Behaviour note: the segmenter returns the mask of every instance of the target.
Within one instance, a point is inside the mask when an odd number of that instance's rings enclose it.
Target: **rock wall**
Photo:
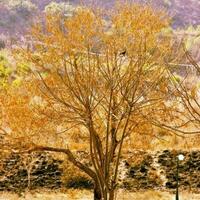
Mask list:
[[[130,152],[122,157],[122,160],[120,164],[119,181],[119,187],[125,188],[130,190],[149,189],[174,190],[176,187],[177,155],[182,153],[185,157],[185,160],[179,162],[179,184],[182,189],[191,189],[194,191],[200,191],[200,151],[194,151],[190,152],[182,151],[173,151],[165,150],[153,153],[151,153],[142,151]],[[61,165],[63,161],[54,159],[51,155],[45,153],[39,154],[29,155],[25,158],[15,154],[13,154],[8,158],[3,161],[3,166],[0,171],[0,190],[15,191],[19,192],[25,189],[29,186],[30,189],[34,189],[43,187],[55,189],[62,187],[85,188],[92,188],[93,186],[92,181],[84,177],[71,177],[67,183],[62,181],[63,171]],[[30,186],[28,182],[28,172],[31,178]]]
[[[200,151],[193,151],[189,153],[190,152],[179,151],[178,154],[183,154],[185,158],[183,161],[179,161],[179,185],[185,189],[189,188],[190,189],[200,189]],[[167,180],[166,184],[165,184],[167,188],[171,188],[172,189],[176,187],[176,180],[177,160],[176,153],[177,152],[173,153],[167,150],[158,155],[158,162],[163,170],[163,173],[165,173]]]
[[[15,154],[11,154],[7,159],[3,160],[3,166],[1,167],[0,176],[0,191],[6,190],[7,191],[12,191],[19,192],[27,188],[28,186],[28,173],[30,173],[30,186],[29,184],[30,189],[34,189],[42,187],[53,188],[57,188],[61,187],[62,182],[61,179],[62,174],[62,170],[60,167],[62,161],[54,159],[53,158],[53,157],[49,155],[44,153],[40,154],[36,153],[38,154],[32,154],[21,157],[19,155]]]
[[[177,155],[181,154],[185,157],[183,161],[179,161],[179,187],[183,189],[191,189],[196,191],[200,190],[200,151],[194,151],[190,152],[182,151],[173,151],[166,150],[150,154],[146,152],[140,152],[144,155],[142,161],[138,164],[134,164],[125,160],[127,167],[127,175],[123,181],[123,186],[128,189],[149,189],[147,188],[156,189],[175,189],[177,184]]]

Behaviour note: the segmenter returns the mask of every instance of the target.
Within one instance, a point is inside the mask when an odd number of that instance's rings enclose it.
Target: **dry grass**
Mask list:
[[[82,190],[67,190],[67,192],[53,192],[49,191],[37,192],[25,193],[22,198],[15,194],[5,192],[1,193],[0,194],[0,200],[56,200],[92,200],[94,195],[90,192],[92,191]],[[122,190],[119,190],[118,193],[117,200],[174,200],[176,196],[167,192],[151,191],[137,192],[135,193]],[[180,196],[180,200],[200,200],[200,194],[192,194],[185,192],[181,192]]]

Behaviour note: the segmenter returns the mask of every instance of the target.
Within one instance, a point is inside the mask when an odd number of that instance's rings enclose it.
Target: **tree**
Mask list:
[[[181,109],[178,111],[182,113],[182,125],[179,125],[180,129],[177,130],[185,134],[195,134],[200,133],[199,129],[200,121],[200,116],[199,109],[200,111],[199,96],[199,80],[200,68],[198,64],[193,57],[190,52],[186,49],[184,45],[183,46],[184,50],[186,59],[188,60],[190,64],[188,64],[192,70],[191,69],[189,74],[188,72],[185,77],[182,77],[182,79],[174,81],[175,95],[181,105]],[[175,75],[176,74],[172,73],[171,74],[171,75],[174,79]],[[193,73],[190,72],[192,71]]]
[[[20,89],[8,92],[6,100],[1,98],[4,109],[4,116],[13,133],[9,137],[17,136],[13,140],[16,147],[16,138],[23,139],[23,144],[18,143],[19,148],[26,148],[28,152],[37,151],[44,151],[63,152],[74,165],[87,174],[94,181],[94,199],[114,200],[116,193],[120,158],[128,140],[135,134],[154,134],[154,125],[149,118],[159,121],[160,119],[171,120],[164,102],[169,97],[167,94],[169,79],[165,63],[172,51],[172,42],[170,37],[163,37],[162,30],[168,26],[168,19],[163,12],[156,12],[148,6],[142,7],[138,5],[127,4],[122,6],[118,6],[115,11],[105,17],[100,11],[94,11],[89,8],[77,9],[72,18],[64,18],[48,14],[45,25],[37,24],[33,29],[32,35],[33,49],[17,50],[18,54],[34,64],[33,72],[34,76]],[[90,152],[90,159],[85,163],[77,158],[76,149]]]

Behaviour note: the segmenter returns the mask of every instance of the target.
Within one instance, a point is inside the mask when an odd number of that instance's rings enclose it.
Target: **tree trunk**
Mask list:
[[[102,200],[102,196],[100,188],[98,183],[95,183],[94,186],[94,200]]]
[[[115,190],[113,189],[111,190],[106,194],[107,193],[103,194],[102,195],[99,185],[95,183],[94,188],[94,200],[103,200],[104,198],[104,200],[108,198],[109,200],[114,200],[115,198]],[[105,198],[104,196],[105,194]],[[108,197],[109,195],[109,198]]]
[[[114,200],[115,195],[115,191],[113,190],[112,189],[109,193],[109,200]]]
[[[27,185],[28,190],[30,190],[31,182],[31,174],[29,173],[31,173],[28,169],[27,173],[28,172],[27,174],[28,178],[28,187]]]

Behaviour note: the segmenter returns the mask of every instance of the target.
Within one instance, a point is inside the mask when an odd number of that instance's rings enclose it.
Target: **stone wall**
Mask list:
[[[166,150],[152,153],[142,151],[130,152],[123,156],[120,164],[119,183],[119,187],[125,188],[131,190],[148,189],[175,190],[176,185],[177,154],[182,153],[185,157],[184,161],[180,161],[179,170],[179,182],[181,189],[191,189],[194,191],[200,191],[200,151],[193,151],[189,152],[183,151],[173,151]],[[62,165],[63,161],[54,159],[51,155],[45,153],[39,154],[29,155],[25,158],[15,154],[13,154],[8,158],[3,161],[3,166],[0,171],[0,190],[15,191],[22,191],[28,187],[28,171],[29,169],[31,179],[29,188],[34,189],[43,187],[55,189],[62,187],[85,188],[92,188],[92,181],[84,177],[70,177],[70,181],[66,182],[62,181],[63,172]],[[26,167],[32,163],[32,169]]]
[[[185,158],[183,161],[179,161],[179,184],[180,188],[185,189],[200,190],[200,151],[194,151],[190,152],[182,151],[173,151],[166,150],[158,152],[152,154],[145,152],[140,153],[144,155],[142,161],[138,164],[134,164],[125,160],[127,167],[127,175],[123,181],[123,185],[125,188],[134,190],[137,189],[149,189],[147,188],[156,189],[175,189],[176,187],[177,158],[177,154],[183,154]]]
[[[32,154],[21,157],[19,155],[15,154],[11,154],[7,159],[3,160],[3,165],[0,172],[0,191],[6,190],[9,191],[14,191],[18,192],[23,190],[27,188],[28,186],[28,174],[30,171],[30,189],[34,189],[42,187],[53,188],[57,188],[61,187],[62,183],[61,180],[62,170],[60,167],[62,161],[54,159],[53,158],[53,157],[49,155],[44,153],[40,154],[36,153],[38,154]]]

